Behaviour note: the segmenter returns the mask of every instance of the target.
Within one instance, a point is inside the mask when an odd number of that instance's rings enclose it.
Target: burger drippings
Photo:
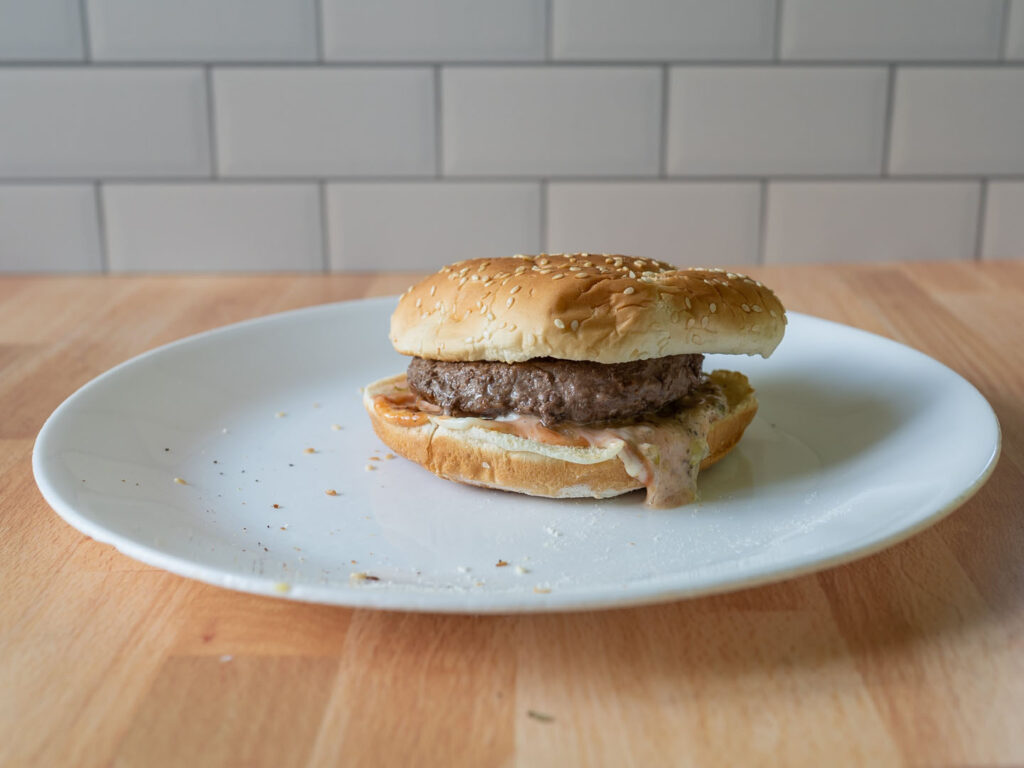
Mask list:
[[[566,422],[546,426],[539,417],[515,414],[501,419],[461,418],[465,422],[479,422],[480,427],[555,446],[607,448],[617,443],[622,445],[616,456],[623,462],[624,470],[647,488],[646,506],[657,508],[670,508],[693,502],[696,497],[696,481],[701,463],[708,455],[707,437],[712,424],[727,414],[728,402],[723,389],[706,375],[669,415],[644,415],[605,426],[589,426]],[[440,424],[451,418],[442,414],[437,406],[418,397],[400,383],[393,391],[373,396],[374,409],[381,418],[396,426],[417,426],[433,422]]]

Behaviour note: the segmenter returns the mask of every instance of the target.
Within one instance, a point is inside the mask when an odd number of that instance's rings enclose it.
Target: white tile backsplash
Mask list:
[[[444,172],[453,175],[497,174],[550,176],[567,175],[652,175],[658,172],[661,104],[661,73],[657,68],[635,67],[527,67],[523,68],[445,68],[442,75],[443,149]]]
[[[636,0],[553,0],[552,17],[553,55],[555,59],[578,60],[695,60],[705,59],[760,60],[770,59],[773,54],[776,3],[772,0]]]
[[[288,269],[407,269],[476,254],[545,249],[641,252],[686,264],[884,258],[1018,257],[1024,177],[1024,0],[489,0],[0,0],[0,248],[0,269]],[[101,218],[109,196],[109,243]]]
[[[215,71],[213,80],[219,171],[226,176],[434,175],[436,164],[433,74],[427,68],[359,68],[355,69],[269,68],[228,68]]]
[[[110,269],[116,271],[176,272],[207,271],[319,271],[323,266],[319,189],[316,184],[279,184],[271,185],[216,183],[194,184],[107,184],[102,190]]]
[[[549,184],[547,199],[548,238],[544,249],[550,252],[615,252],[659,259],[681,265],[739,265],[757,263],[760,232],[760,184],[750,182],[728,183],[631,182],[585,183],[564,182]]]
[[[988,186],[983,238],[982,259],[1024,259],[1024,181],[1016,182],[990,182]]]
[[[94,185],[90,184],[60,185],[32,185],[0,186],[0,272],[93,272],[102,270],[102,260]]]
[[[786,0],[781,30],[780,53],[783,59],[844,60],[991,60],[999,56],[1003,0],[822,0]]]
[[[516,253],[531,253],[540,250],[540,184],[529,182],[513,183],[414,182],[410,183],[341,183],[329,185],[327,201],[331,268],[338,270],[434,270],[444,263],[466,258],[507,256]]]
[[[850,182],[775,182],[768,185],[765,256],[766,263],[855,262],[880,261],[973,259],[977,233],[980,184],[973,182],[854,181]]]
[[[40,69],[0,69],[0,177],[71,178],[91,177],[182,176],[207,175],[210,171],[206,94],[201,70],[194,69],[73,69],[59,67]]]
[[[773,174],[877,174],[881,168],[884,139],[887,72],[881,68],[832,68],[824,69],[741,67],[672,68],[669,90],[668,127],[668,170],[670,174],[768,175]]]
[[[1006,58],[1010,60],[1024,60],[1024,0],[1009,0],[1007,20],[1006,45]]]
[[[341,61],[500,61],[539,60],[545,56],[545,34],[546,20],[544,0],[390,0],[322,0],[325,59]]]
[[[0,61],[65,61],[82,60],[84,54],[80,0],[0,0]]]
[[[896,79],[894,99],[890,171],[895,174],[1001,174],[1024,173],[1024,68],[980,68],[943,68],[921,69],[913,68],[900,70]]]
[[[106,61],[281,61],[313,61],[317,56],[316,0],[86,0],[94,60]]]

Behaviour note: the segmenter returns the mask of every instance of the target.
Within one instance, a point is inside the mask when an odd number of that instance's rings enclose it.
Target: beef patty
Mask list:
[[[583,424],[625,419],[650,411],[656,411],[686,395],[700,378],[703,355],[693,354],[672,356],[615,364],[542,358],[512,364],[486,361],[450,362],[413,358],[406,373],[409,387],[418,396],[442,408],[443,413],[494,417],[513,412],[538,416],[546,426],[565,420]]]

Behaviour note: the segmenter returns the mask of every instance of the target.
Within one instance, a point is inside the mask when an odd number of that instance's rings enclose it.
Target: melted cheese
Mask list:
[[[495,419],[444,416],[438,407],[413,395],[399,378],[391,391],[373,396],[373,406],[378,416],[392,425],[411,427],[432,423],[454,429],[480,429],[508,434],[544,445],[574,448],[613,449],[611,453],[622,461],[624,470],[647,488],[646,505],[655,508],[668,508],[690,503],[696,498],[696,480],[701,462],[708,454],[707,437],[712,425],[727,413],[726,398],[720,387],[706,378],[671,416],[652,416],[607,426],[589,426],[567,423],[546,426],[535,416],[511,414]],[[589,463],[593,460],[581,456],[579,463]]]

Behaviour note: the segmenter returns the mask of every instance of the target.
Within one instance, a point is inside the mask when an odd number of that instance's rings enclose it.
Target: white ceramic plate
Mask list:
[[[392,351],[386,335],[393,298],[322,306],[266,317],[184,339],[126,362],[84,386],[57,409],[40,431],[33,457],[34,474],[45,499],[70,525],[140,561],[223,587],[306,601],[395,609],[456,612],[528,612],[620,606],[698,595],[781,579],[863,556],[911,535],[961,505],[986,479],[997,459],[1001,434],[993,410],[975,388],[949,369],[911,348],[841,325],[791,313],[786,339],[770,359],[709,355],[705,368],[732,367],[750,375],[762,407],[740,445],[728,458],[700,476],[701,503],[672,510],[647,510],[640,492],[605,501],[540,499],[452,484],[401,458],[388,460],[362,409],[359,387],[403,369],[406,360]]]

